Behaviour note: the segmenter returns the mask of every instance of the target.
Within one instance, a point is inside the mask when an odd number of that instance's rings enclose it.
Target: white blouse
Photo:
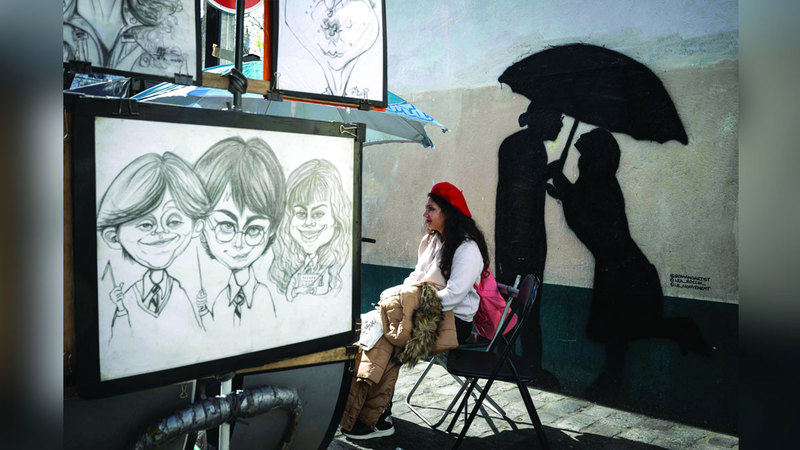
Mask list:
[[[404,284],[412,284],[424,281],[432,283],[438,290],[438,294],[441,299],[443,310],[452,310],[455,316],[462,320],[470,322],[477,311],[480,299],[474,288],[474,284],[479,282],[483,266],[483,260],[478,246],[474,241],[467,239],[461,243],[454,253],[449,281],[445,279],[439,267],[442,255],[443,243],[436,234],[426,234],[422,239],[419,246],[418,258],[414,271],[404,280]]]

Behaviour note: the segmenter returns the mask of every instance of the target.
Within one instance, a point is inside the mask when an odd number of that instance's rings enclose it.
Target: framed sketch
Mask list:
[[[73,184],[77,346],[79,354],[79,386],[83,395],[96,396],[154,386],[251,367],[285,358],[351,344],[360,302],[360,142],[339,124],[150,104],[141,105],[135,115],[121,115],[118,101],[85,97],[77,102],[74,118]]]
[[[383,107],[387,105],[385,12],[384,0],[279,0],[272,3],[272,39],[274,71],[277,75],[277,89],[289,96],[352,104],[368,103],[373,106]]]
[[[63,0],[63,61],[67,63],[73,61],[89,62],[96,71],[161,81],[175,81],[176,75],[191,76],[195,84],[199,84],[201,71],[200,34],[200,2],[196,0]]]

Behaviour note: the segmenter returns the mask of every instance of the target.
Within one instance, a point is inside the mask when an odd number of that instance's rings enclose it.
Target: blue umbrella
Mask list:
[[[270,101],[257,94],[242,94],[242,108],[245,112],[275,116],[350,123],[357,122],[367,124],[367,133],[364,146],[392,142],[418,142],[424,147],[434,147],[433,143],[425,131],[425,125],[434,125],[444,132],[448,131],[447,127],[395,94],[388,92],[388,105],[385,111],[364,111],[353,108],[292,101]],[[171,83],[161,83],[134,96],[138,101],[160,103],[212,109],[227,109],[233,98],[232,94],[226,90],[197,86],[176,85]],[[251,61],[243,64],[243,72],[247,78],[262,79],[262,61]],[[212,73],[226,73],[233,65],[227,64],[204,69],[204,71]]]

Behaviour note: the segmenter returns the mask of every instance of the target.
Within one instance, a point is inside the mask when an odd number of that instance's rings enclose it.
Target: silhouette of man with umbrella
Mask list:
[[[594,287],[587,332],[589,339],[606,344],[606,368],[586,392],[591,397],[614,397],[621,386],[628,341],[635,339],[657,337],[675,339],[683,353],[690,350],[709,356],[712,350],[691,318],[664,318],[663,313],[663,295],[657,271],[631,238],[621,189],[615,175],[620,159],[619,147],[609,131],[626,133],[635,138],[664,142],[674,139],[687,145],[688,138],[672,101],[658,77],[642,64],[620,53],[601,47],[585,44],[569,44],[549,48],[527,57],[511,66],[500,76],[499,81],[508,84],[512,90],[528,97],[537,108],[563,112],[575,119],[560,159],[548,165],[544,171],[547,177],[553,177],[554,185],[546,185],[547,192],[562,202],[567,223],[595,257]],[[581,153],[579,164],[580,177],[573,186],[561,172],[580,120],[603,128],[584,134],[576,145]],[[535,164],[533,171],[540,174],[541,169]],[[498,217],[503,214],[498,205]]]
[[[551,141],[556,139],[562,127],[562,116],[561,112],[536,108],[532,102],[518,120],[521,127],[528,127],[507,137],[501,144],[498,154],[498,165],[499,177],[496,196],[496,209],[495,244],[497,279],[503,283],[512,285],[518,275],[533,274],[542,280],[547,250],[544,215],[545,189],[546,181],[552,177],[547,174],[548,157],[543,141]],[[541,368],[542,356],[541,327],[539,319],[541,301],[537,298],[528,329],[520,337],[523,353]],[[552,374],[546,373],[539,377],[543,386],[551,390],[559,390],[558,382]]]

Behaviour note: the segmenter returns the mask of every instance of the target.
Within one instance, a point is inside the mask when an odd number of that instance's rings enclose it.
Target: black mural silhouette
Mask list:
[[[497,279],[502,283],[512,285],[518,275],[523,276],[530,273],[542,280],[547,249],[544,218],[545,184],[550,177],[546,173],[548,158],[543,141],[555,140],[562,126],[562,114],[557,111],[537,109],[531,104],[519,120],[520,125],[528,128],[517,132],[504,139],[498,153],[499,178],[496,197],[495,251]],[[528,327],[520,337],[523,352],[538,368],[542,368],[542,347],[540,313],[542,289],[540,289]],[[559,383],[553,375],[543,371],[540,375],[538,386],[550,390],[560,390]]]
[[[619,148],[609,131],[625,133],[635,138],[663,143],[673,139],[687,145],[688,138],[671,98],[658,77],[646,66],[619,52],[590,44],[575,43],[551,47],[526,57],[507,68],[498,80],[527,97],[538,111],[556,111],[574,118],[561,158],[542,169],[543,146],[533,141],[545,138],[531,135],[545,124],[532,124],[541,118],[529,113],[530,123],[527,144],[523,131],[511,136],[501,145],[496,227],[498,278],[507,283],[520,269],[541,275],[546,258],[542,178],[554,178],[555,186],[545,184],[550,195],[561,199],[568,224],[596,259],[593,295],[587,332],[589,339],[606,344],[606,369],[588,391],[614,396],[620,387],[628,341],[655,336],[674,339],[684,353],[690,349],[702,354],[712,351],[690,318],[664,318],[662,293],[658,273],[630,236],[622,192],[615,176],[619,161]],[[580,177],[574,186],[561,173],[580,121],[604,128],[581,137]],[[511,149],[529,149],[530,155]],[[520,189],[514,183],[522,183],[528,190]]]
[[[691,350],[703,355],[712,355],[712,350],[691,318],[685,317],[665,318],[663,312],[663,295],[657,270],[650,262],[632,238],[629,230],[623,194],[615,174],[620,162],[620,149],[614,137],[606,129],[598,128],[580,136],[575,146],[580,153],[578,164],[580,174],[574,185],[560,171],[560,162],[551,163],[550,170],[558,169],[553,178],[554,185],[546,185],[547,193],[561,201],[567,224],[593,255],[595,260],[593,292],[586,332],[589,339],[606,345],[606,369],[586,392],[590,397],[614,395],[620,387],[628,341],[646,338],[667,338],[675,341],[684,355]]]
[[[640,140],[651,140],[662,143],[673,139],[687,145],[688,139],[671,98],[658,77],[648,67],[621,53],[602,47],[586,44],[574,43],[549,48],[531,55],[508,67],[499,78],[499,82],[507,84],[516,92],[530,99],[537,107],[559,111],[577,120],[616,132],[621,132]]]

